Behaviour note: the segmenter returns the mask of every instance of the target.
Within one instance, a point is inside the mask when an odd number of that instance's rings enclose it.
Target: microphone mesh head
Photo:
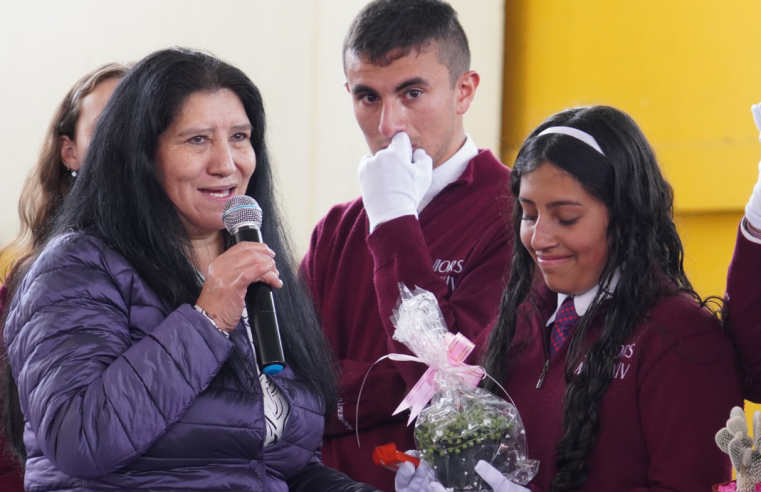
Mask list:
[[[260,229],[262,224],[262,211],[257,202],[249,196],[245,195],[238,195],[231,198],[226,204],[223,211],[223,221],[226,228],[230,234],[234,235],[240,227],[246,226]]]

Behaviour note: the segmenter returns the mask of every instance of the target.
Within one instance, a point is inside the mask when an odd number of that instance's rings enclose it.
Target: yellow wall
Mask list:
[[[703,296],[724,294],[726,271],[734,245],[736,228],[758,174],[757,165],[761,152],[761,145],[748,107],[761,99],[761,2],[754,0],[722,2],[688,0],[621,2],[606,0],[506,0],[502,158],[510,164],[526,134],[547,116],[566,107],[591,104],[609,104],[628,112],[640,125],[656,151],[667,178],[675,188],[676,220],[685,246],[687,270],[698,292]]]

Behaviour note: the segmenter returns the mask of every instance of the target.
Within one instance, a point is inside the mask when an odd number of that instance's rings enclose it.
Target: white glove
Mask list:
[[[413,152],[409,136],[403,132],[398,132],[393,136],[390,146],[379,151],[373,156],[364,156],[359,167],[359,183],[364,204],[369,220],[371,233],[381,223],[406,215],[418,216],[417,207],[431,184],[433,164],[431,159],[421,147]]]
[[[481,460],[475,465],[475,470],[482,478],[493,490],[495,492],[529,492],[529,489],[512,482],[499,471],[490,464],[483,460]]]
[[[759,163],[759,170],[760,172],[759,179],[754,188],[749,201],[745,209],[745,216],[752,226],[756,229],[761,229],[761,163]],[[750,106],[757,129],[761,132],[761,103]],[[761,142],[761,133],[758,138]]]
[[[487,484],[491,487],[494,492],[530,492],[530,490],[511,481],[507,478],[498,470],[484,460],[480,460],[475,466],[475,470]],[[429,488],[429,492],[445,492],[447,491],[439,482],[432,482]]]
[[[433,470],[428,466],[426,462],[421,460],[420,465],[416,468],[411,462],[405,462],[397,469],[395,481],[395,488],[396,492],[427,492],[430,484],[434,479]]]
[[[729,455],[732,463],[737,473],[736,487],[738,492],[754,492],[757,483],[761,482],[761,453],[759,449],[761,445],[761,412],[755,411],[753,418],[754,439],[749,438],[745,414],[742,408],[734,407],[727,422],[726,427],[721,429],[716,435],[715,439],[721,450]]]

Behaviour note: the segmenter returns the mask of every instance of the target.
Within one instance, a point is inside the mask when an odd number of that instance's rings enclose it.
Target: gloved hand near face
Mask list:
[[[380,224],[405,215],[413,215],[417,218],[417,207],[431,184],[433,165],[432,160],[421,147],[413,152],[409,136],[403,132],[398,132],[393,136],[390,146],[379,151],[373,156],[364,156],[359,167],[359,182],[364,205],[369,219],[371,232]]]

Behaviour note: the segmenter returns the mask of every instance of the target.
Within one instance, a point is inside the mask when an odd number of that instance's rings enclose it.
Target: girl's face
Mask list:
[[[523,211],[520,234],[522,244],[529,252],[541,271],[548,287],[555,292],[571,295],[584,294],[597,284],[608,259],[607,230],[610,216],[606,206],[588,193],[573,176],[546,161],[533,171],[522,176],[518,198]]]

